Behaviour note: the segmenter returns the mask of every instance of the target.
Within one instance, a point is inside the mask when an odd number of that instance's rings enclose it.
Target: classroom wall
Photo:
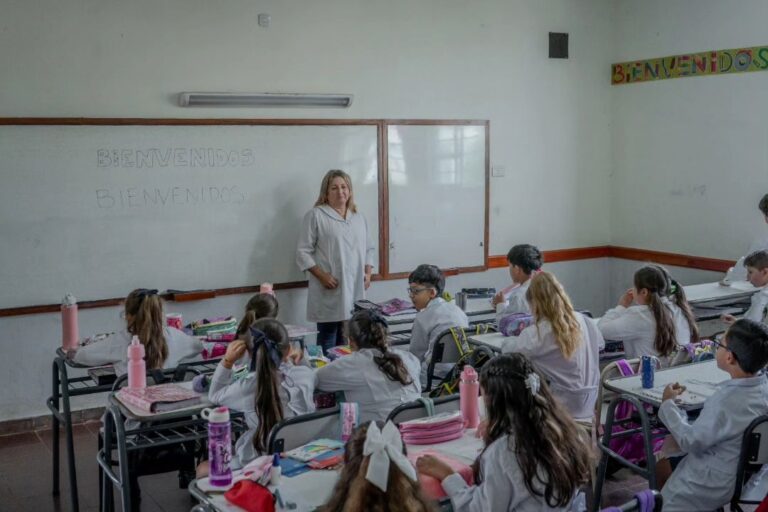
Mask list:
[[[768,104],[764,99],[768,85],[768,72],[749,73],[665,80],[611,87],[613,168],[610,182],[611,200],[611,240],[613,244],[716,258],[736,259],[745,253],[754,237],[768,232],[756,204],[768,190]],[[764,22],[768,17],[768,3],[763,0],[616,0],[611,63],[704,51],[746,47],[768,44]],[[603,75],[609,81],[609,68],[606,64]]]
[[[524,241],[549,249],[602,245],[609,238],[610,104],[604,100],[610,89],[607,78],[611,33],[611,0],[490,0],[483,2],[444,0],[360,2],[354,0],[282,1],[135,0],[127,3],[116,0],[5,2],[0,23],[0,117],[230,117],[490,119],[491,127],[491,164],[505,167],[506,176],[491,179],[490,254],[505,254],[511,245]],[[4,390],[0,395],[0,420],[44,414],[52,355],[60,337],[59,315],[51,314],[0,319],[0,351],[14,356],[0,359]],[[310,92],[353,92],[355,101],[349,110],[184,109],[176,106],[176,94],[183,91]],[[551,265],[573,293],[578,305],[597,311],[603,309],[607,287],[605,262],[593,260]],[[223,314],[239,314],[247,297],[235,296],[170,307],[190,318]],[[81,333],[108,331],[119,325],[118,308],[82,311]],[[306,290],[279,292],[284,320],[303,324]],[[506,268],[449,279],[449,287],[507,284]],[[547,59],[549,31],[570,32],[570,60]],[[373,283],[373,298],[403,296],[405,281]],[[257,27],[257,14],[270,13],[273,24],[268,28]],[[428,198],[449,202],[455,198]]]

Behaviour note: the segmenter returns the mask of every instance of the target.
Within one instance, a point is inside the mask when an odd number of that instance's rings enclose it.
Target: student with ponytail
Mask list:
[[[534,276],[526,294],[535,323],[528,327],[516,338],[509,338],[509,342],[502,348],[503,352],[518,352],[527,356],[548,380],[553,394],[576,419],[591,423],[599,384],[599,351],[604,347],[604,340],[593,320],[575,311],[568,296],[552,273],[540,272]]]
[[[293,353],[285,326],[277,320],[267,318],[255,321],[251,326],[245,340],[239,339],[230,343],[212,378],[209,391],[210,402],[244,412],[249,430],[237,440],[232,461],[232,468],[240,468],[268,450],[267,441],[270,430],[283,419],[315,411],[313,396],[315,385],[315,375],[312,369],[300,363],[301,353]],[[243,377],[233,379],[232,366],[245,355],[247,350],[250,362],[250,371]],[[207,465],[198,468],[198,475],[207,475]]]
[[[348,323],[348,337],[353,354],[340,358],[317,370],[317,387],[324,391],[333,392],[344,391],[346,401],[359,403],[360,423],[378,420],[385,420],[387,416],[396,406],[419,398],[421,390],[419,378],[421,366],[419,360],[411,353],[389,348],[387,340],[388,329],[386,321],[380,313],[373,311],[358,311]]]
[[[90,366],[113,364],[117,375],[126,374],[127,362],[127,350],[134,335],[138,336],[145,349],[145,359],[147,369],[173,368],[184,362],[197,358],[202,350],[202,343],[197,339],[166,325],[163,309],[162,301],[155,289],[135,289],[126,297],[124,307],[125,329],[110,335],[105,339],[80,348],[70,356],[77,363]]]
[[[483,366],[480,375],[480,385],[487,413],[487,428],[483,437],[485,447],[473,465],[476,485],[470,486],[445,463],[430,455],[421,456],[417,461],[417,471],[440,480],[456,512],[505,511],[533,511],[568,510],[580,486],[588,481],[591,472],[590,441],[585,431],[579,427],[550,391],[543,374],[538,373],[531,361],[524,355],[516,353],[496,357]]]
[[[623,341],[627,358],[636,358],[645,355],[651,355],[659,358],[663,366],[668,365],[671,358],[678,348],[698,340],[698,330],[694,316],[688,303],[682,286],[674,280],[664,268],[658,265],[645,265],[634,274],[634,287],[630,289],[620,298],[618,306],[606,312],[597,324],[605,339]]]
[[[262,292],[258,293],[251,298],[246,305],[244,314],[237,331],[238,339],[245,339],[249,332],[251,325],[258,320],[265,318],[277,318],[279,310],[279,305],[274,294],[271,290],[268,292]],[[263,283],[260,287],[264,287]]]

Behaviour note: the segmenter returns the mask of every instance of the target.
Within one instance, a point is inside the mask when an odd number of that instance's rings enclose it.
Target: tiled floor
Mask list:
[[[0,511],[19,512],[71,511],[65,448],[62,434],[61,469],[61,495],[54,498],[51,493],[52,464],[51,437],[50,429],[35,432],[4,436],[0,436]],[[97,434],[100,423],[95,421],[75,426],[74,436],[80,504],[81,512],[98,512],[98,468],[95,456],[97,448]],[[188,512],[194,505],[186,489],[178,489],[178,481],[175,472],[141,478],[142,498],[142,510],[149,512]],[[646,488],[646,482],[626,471],[621,471],[606,483],[604,505],[620,504],[629,500],[636,491]]]

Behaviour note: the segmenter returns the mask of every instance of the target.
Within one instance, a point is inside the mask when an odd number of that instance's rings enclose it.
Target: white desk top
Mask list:
[[[731,378],[728,373],[717,368],[716,361],[711,360],[702,362],[684,365],[655,371],[654,388],[644,390],[640,374],[606,381],[605,388],[618,393],[629,394],[644,402],[657,407],[661,405],[661,395],[666,385],[677,382],[688,388],[680,397],[679,407],[688,410],[701,409],[705,400],[715,392],[718,384]]]
[[[485,346],[496,352],[501,352],[503,346],[508,343],[512,343],[514,341],[514,337],[505,337],[501,332],[490,333],[477,335],[472,335],[468,337],[468,341],[472,344]]]
[[[331,470],[313,470],[291,477],[282,476],[278,488],[284,502],[291,502],[296,504],[295,512],[309,512],[326,503],[330,498],[338,477],[338,472]],[[482,440],[477,438],[475,429],[467,429],[461,438],[443,443],[427,445],[407,445],[407,452],[416,454],[429,450],[438,451],[454,458],[459,459],[468,464],[472,464],[484,446]],[[198,481],[198,488],[206,493],[216,510],[223,512],[242,512],[242,509],[227,502],[223,495],[223,491],[218,491],[214,493],[206,492],[210,487],[207,483],[207,477]],[[287,510],[278,507],[277,510]]]
[[[745,281],[733,282],[730,286],[723,286],[716,282],[685,286],[684,288],[687,300],[692,304],[714,300],[743,297],[747,297],[755,293],[759,289],[754,287],[749,283]]]
[[[495,311],[491,305],[489,298],[478,298],[476,299],[468,299],[466,307],[464,311],[469,316],[491,315],[495,315]],[[411,322],[416,318],[416,313],[410,313],[399,315],[385,316],[390,325],[394,325]]]

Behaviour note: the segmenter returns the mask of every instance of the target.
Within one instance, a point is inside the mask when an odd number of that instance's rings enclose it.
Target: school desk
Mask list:
[[[289,503],[295,504],[295,508],[290,509],[277,507],[277,510],[292,510],[296,512],[309,512],[326,503],[331,496],[333,488],[338,478],[338,471],[330,470],[314,470],[292,477],[281,477],[280,483],[277,488],[285,505]],[[467,429],[461,438],[443,443],[427,445],[406,445],[407,452],[417,454],[430,449],[439,452],[470,465],[472,464],[483,448],[482,440],[477,437],[475,429]],[[200,503],[202,509],[208,512],[242,512],[242,509],[227,502],[223,495],[223,490],[214,490],[208,483],[208,478],[192,481],[189,487],[190,492]],[[446,505],[449,501],[445,499],[440,505]]]
[[[700,337],[710,337],[727,329],[727,325],[719,319],[724,314],[729,314],[739,317],[751,306],[751,296],[759,290],[745,281],[739,281],[727,286],[723,286],[716,282],[688,286],[684,287],[686,297],[692,308],[699,329]]]
[[[507,344],[514,344],[517,337],[506,337],[501,333],[497,332],[487,333],[488,334],[470,335],[468,338],[469,344],[477,346],[484,346],[498,353],[502,352],[502,348]],[[624,353],[622,349],[619,351],[601,351],[599,355],[601,366],[609,362],[624,357]]]
[[[683,365],[655,371],[654,388],[646,389],[642,387],[641,375],[617,378],[606,381],[603,387],[618,394],[608,405],[604,433],[599,443],[599,447],[602,452],[595,488],[595,502],[599,504],[608,464],[610,459],[622,466],[647,479],[649,488],[657,490],[655,467],[653,463],[642,467],[629,461],[610,448],[611,441],[641,433],[647,461],[655,461],[653,450],[653,441],[668,434],[665,428],[658,422],[657,411],[661,404],[661,393],[667,384],[679,382],[689,389],[680,396],[679,406],[690,413],[694,413],[702,408],[705,400],[715,392],[718,384],[729,378],[727,373],[717,368],[716,361],[709,360],[702,362]],[[631,403],[637,411],[630,420],[617,420],[615,416],[617,406],[623,402]],[[626,430],[614,432],[614,426],[620,426]]]

